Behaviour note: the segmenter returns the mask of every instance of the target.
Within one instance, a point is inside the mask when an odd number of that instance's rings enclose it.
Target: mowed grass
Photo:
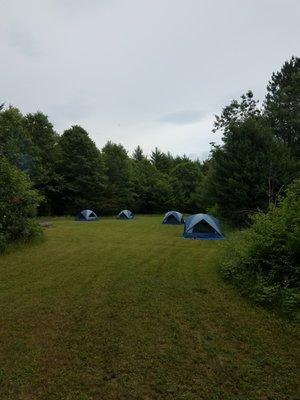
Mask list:
[[[216,267],[216,260],[223,245],[223,241],[188,241],[181,238],[182,227],[161,225],[161,216],[147,217],[138,216],[134,221],[127,221],[105,218],[96,223],[82,223],[64,219],[54,219],[52,228],[45,230],[46,240],[39,244],[17,247],[11,252],[0,257],[0,399],[88,400],[147,399],[223,399],[296,399],[298,337],[295,325],[261,309],[253,307],[220,279]]]

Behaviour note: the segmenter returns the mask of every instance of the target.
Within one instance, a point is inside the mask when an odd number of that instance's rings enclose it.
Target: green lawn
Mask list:
[[[297,327],[266,311],[252,306],[221,280],[216,269],[216,259],[223,245],[223,241],[189,241],[181,238],[182,227],[161,225],[161,217],[139,217],[132,221],[124,221],[108,218],[96,223],[83,223],[65,219],[54,219],[52,227],[45,231],[46,241],[29,246],[20,246],[0,258],[0,399],[27,399],[67,400],[196,399],[219,400],[234,399],[296,399]]]

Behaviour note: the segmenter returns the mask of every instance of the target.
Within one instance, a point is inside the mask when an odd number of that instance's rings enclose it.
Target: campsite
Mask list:
[[[300,0],[185,0],[90,0],[84,1],[54,0],[0,1],[0,219],[0,400],[299,400],[300,308]]]
[[[1,398],[8,400],[36,398],[47,399],[177,399],[256,399],[261,398],[292,399],[296,389],[296,368],[297,358],[294,345],[297,335],[297,326],[261,308],[255,307],[220,279],[215,263],[225,241],[183,240],[182,235],[183,225],[162,225],[162,215],[152,216],[138,215],[136,219],[127,222],[111,217],[103,217],[97,222],[80,223],[71,218],[53,218],[43,241],[19,247],[1,257],[0,319]]]

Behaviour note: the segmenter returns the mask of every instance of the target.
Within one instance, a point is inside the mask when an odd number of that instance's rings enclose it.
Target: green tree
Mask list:
[[[154,165],[149,160],[145,159],[140,161],[133,161],[132,167],[133,175],[132,181],[133,183],[133,188],[135,195],[135,203],[138,212],[145,213],[165,212],[170,208],[174,208],[175,200],[173,194],[173,189],[171,180],[169,176],[158,171]]]
[[[197,212],[198,205],[195,202],[195,193],[201,182],[202,178],[202,174],[200,168],[198,164],[189,160],[178,164],[172,169],[171,174],[176,205],[176,208],[189,213]]]
[[[300,199],[299,195],[300,187],[299,181],[290,185],[285,196],[281,198],[277,206],[271,206],[267,213],[259,213],[254,216],[252,226],[244,232],[240,232],[229,240],[228,245],[221,264],[221,272],[224,278],[231,281],[242,293],[259,303],[268,306],[273,305],[286,312],[294,311],[299,304],[300,261],[300,226],[299,222],[300,210]]]
[[[103,148],[102,151],[108,179],[108,186],[106,192],[104,208],[106,213],[117,213],[120,209],[131,208],[134,204],[134,194],[132,189],[131,176],[130,160],[125,149],[122,145],[113,143],[109,141]]]
[[[220,116],[216,115],[214,125],[213,132],[221,130],[225,137],[230,130],[231,130],[231,126],[235,124],[244,122],[246,119],[260,117],[261,113],[258,107],[258,101],[254,99],[253,92],[249,91],[241,96],[241,101],[233,100],[228,106],[224,107]]]
[[[40,112],[36,112],[38,113],[26,115],[24,119],[24,125],[26,132],[30,139],[32,144],[31,149],[31,167],[29,171],[29,175],[34,184],[34,187],[44,196],[44,201],[39,211],[43,214],[51,213],[53,197],[56,195],[59,184],[59,177],[56,171],[58,166],[59,156],[59,150],[58,143],[59,137],[55,132],[52,125],[49,121],[47,116]]]
[[[16,108],[11,106],[6,110],[3,106],[0,110],[0,156],[5,157],[13,164],[22,170],[28,172],[32,166],[32,144],[30,138],[27,133],[24,126],[24,118],[20,111]]]
[[[273,73],[272,77],[267,87],[267,93],[265,101],[265,114],[269,123],[274,130],[276,136],[285,143],[289,145],[294,153],[299,157],[300,151],[300,58],[296,57],[292,57],[289,61],[285,62],[283,66],[279,72]]]
[[[146,158],[142,149],[139,145],[135,148],[135,149],[133,153],[132,158],[137,161],[141,161],[145,159]]]
[[[148,211],[156,213],[156,212],[163,213],[170,210],[174,208],[175,204],[175,200],[173,188],[172,183],[170,177],[166,174],[158,172],[153,183],[152,190],[152,196],[148,200]]]
[[[90,208],[97,212],[101,211],[104,197],[106,181],[104,163],[100,152],[93,141],[89,137],[87,132],[81,127],[76,125],[64,132],[59,141],[61,156],[59,171],[63,180],[60,191],[60,196],[56,206],[56,212],[73,214],[78,212],[83,209]]]
[[[156,147],[154,151],[153,150],[150,156],[150,160],[155,167],[156,167],[158,171],[165,173],[169,173],[174,164],[174,160],[172,156],[169,152],[166,154],[162,152]]]
[[[217,205],[222,215],[235,224],[243,224],[248,221],[247,214],[266,209],[274,200],[278,192],[294,178],[296,170],[296,166],[292,159],[286,146],[276,140],[271,129],[263,121],[256,118],[249,118],[241,122],[232,124],[227,128],[223,146],[213,146],[209,171],[203,182],[202,190],[204,203],[208,206]]]
[[[31,189],[31,183],[28,177],[16,167],[10,163],[6,158],[0,156],[0,251],[3,251],[8,243],[14,241],[21,239],[29,239],[40,233],[39,227],[35,219],[37,212],[37,208],[41,198],[36,191]]]

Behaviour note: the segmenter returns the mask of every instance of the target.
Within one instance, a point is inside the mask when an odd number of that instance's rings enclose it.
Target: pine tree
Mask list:
[[[139,145],[138,145],[134,151],[132,156],[134,160],[139,161],[141,161],[145,159],[146,158],[142,149]]]
[[[203,202],[211,206],[216,205],[224,217],[236,224],[245,224],[248,220],[249,213],[267,209],[270,203],[274,202],[276,195],[281,188],[291,182],[295,175],[296,165],[292,160],[288,148],[276,140],[271,129],[264,121],[252,117],[242,122],[233,124],[227,131],[223,146],[214,146],[208,173],[204,181],[202,190]]]
[[[274,130],[276,136],[285,143],[289,145],[295,155],[299,157],[300,153],[300,58],[296,57],[292,57],[289,61],[285,62],[283,66],[279,72],[273,73],[272,77],[267,87],[267,93],[265,103],[265,114],[271,126]]]
[[[166,154],[162,152],[156,147],[154,151],[152,151],[150,158],[150,160],[155,167],[156,167],[158,171],[165,173],[169,173],[174,164],[174,160],[171,154],[169,153]]]

